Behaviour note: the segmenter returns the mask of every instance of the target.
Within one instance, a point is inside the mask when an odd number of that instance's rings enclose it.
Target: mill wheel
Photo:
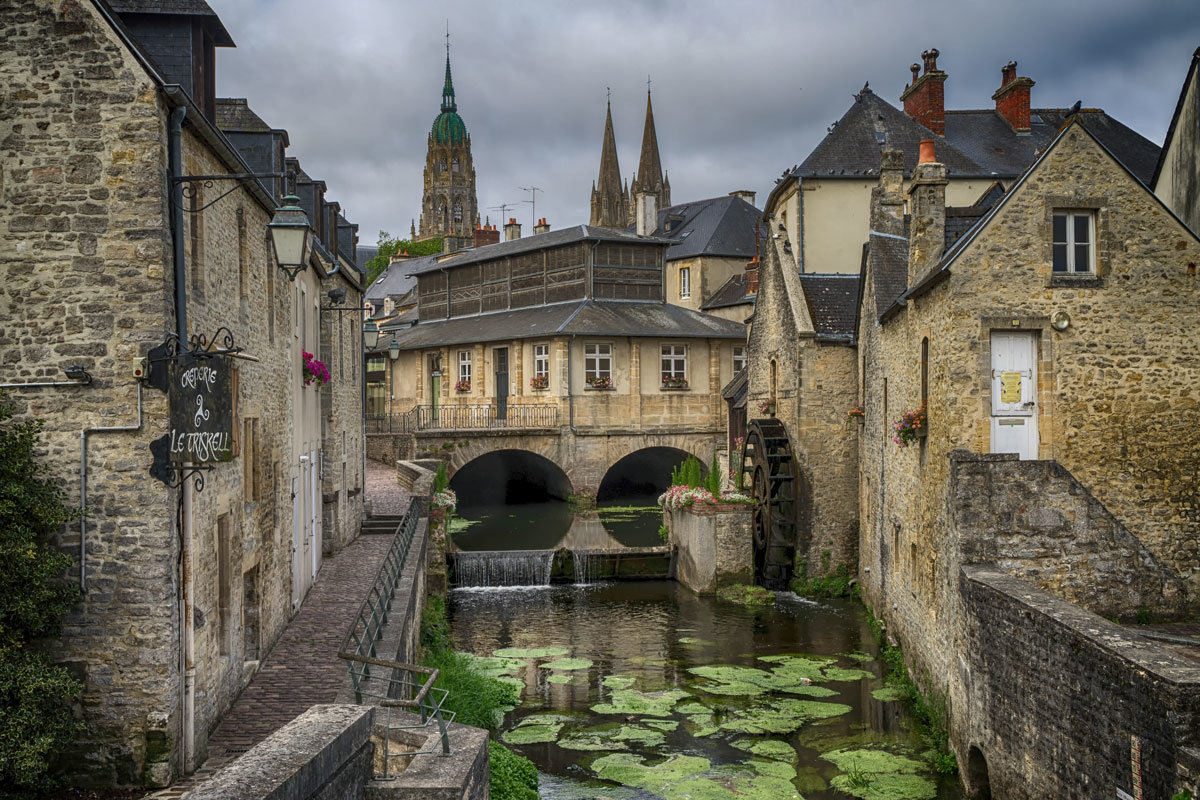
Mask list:
[[[777,418],[753,419],[749,424],[743,452],[743,473],[749,473],[754,506],[753,521],[755,581],[768,589],[786,589],[793,574],[796,536],[796,469],[786,428]]]

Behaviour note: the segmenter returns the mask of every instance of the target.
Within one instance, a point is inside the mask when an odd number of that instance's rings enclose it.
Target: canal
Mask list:
[[[956,782],[932,774],[921,755],[925,748],[902,704],[882,680],[875,642],[863,610],[855,601],[810,602],[782,592],[773,608],[755,610],[694,594],[670,580],[539,587],[460,589],[450,592],[449,613],[456,648],[487,658],[481,666],[521,688],[521,705],[506,716],[500,739],[535,763],[541,774],[541,797],[556,800],[662,798],[667,800],[735,798],[863,798],[873,800],[962,797]]]

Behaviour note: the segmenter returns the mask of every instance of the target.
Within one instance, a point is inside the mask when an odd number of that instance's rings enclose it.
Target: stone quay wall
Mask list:
[[[1014,799],[1115,797],[1118,789],[1135,796],[1168,798],[1195,780],[1176,774],[1183,748],[1195,748],[1200,741],[1200,663],[1147,640],[994,567],[963,567],[960,585],[963,605],[962,656],[956,671],[964,682],[968,702],[961,715],[966,721],[951,735],[969,788],[974,791],[987,782],[992,796]],[[1134,762],[1140,767],[1140,793],[1135,788]]]
[[[697,503],[666,514],[671,542],[678,548],[675,563],[677,580],[700,595],[714,594],[719,587],[732,584],[750,584],[754,581],[752,518],[750,505],[725,503]]]

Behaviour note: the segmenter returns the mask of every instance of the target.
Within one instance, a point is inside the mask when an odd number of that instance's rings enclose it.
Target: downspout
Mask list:
[[[180,526],[181,530],[180,575],[182,599],[180,606],[182,650],[180,659],[184,680],[182,703],[182,772],[189,775],[194,771],[195,749],[195,689],[194,580],[192,560],[193,541],[192,482],[184,480],[180,487]],[[180,349],[187,346],[187,310],[183,212],[182,157],[182,125],[187,112],[185,106],[177,106],[171,110],[168,132],[168,145],[170,208],[170,222],[173,241],[173,273],[176,332]]]

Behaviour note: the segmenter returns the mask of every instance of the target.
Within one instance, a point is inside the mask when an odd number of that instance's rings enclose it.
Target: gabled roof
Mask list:
[[[107,0],[109,7],[120,14],[147,14],[204,17],[205,24],[213,38],[216,47],[234,47],[235,44],[214,10],[203,0]]]
[[[801,273],[799,277],[816,335],[817,340],[851,341],[856,333],[857,319],[857,304],[859,293],[859,274],[821,274]]]
[[[741,305],[754,305],[756,295],[745,295],[745,273],[741,272],[732,276],[701,306],[701,310],[707,311],[711,309],[726,308]]]
[[[722,390],[722,397],[727,401],[732,401],[733,408],[740,408],[745,406],[748,394],[748,369],[744,368],[738,371],[730,382],[725,385]]]
[[[1148,184],[1153,191],[1157,191],[1157,186],[1163,165],[1163,161],[1166,157],[1171,144],[1175,136],[1179,120],[1183,112],[1185,103],[1189,88],[1200,66],[1200,46],[1194,51],[1187,74],[1183,82],[1178,100],[1157,162],[1150,180]]]
[[[561,335],[745,339],[745,328],[742,324],[665,303],[651,303],[583,300],[522,309],[423,322],[396,336],[402,350],[471,343],[547,337]]]
[[[936,134],[866,88],[856,96],[852,106],[800,166],[791,171],[791,176],[826,178],[877,176],[882,149],[903,149],[905,156],[905,175],[910,175],[918,160],[920,140],[934,139],[938,160],[946,165],[948,177],[1018,177],[1046,148],[1068,120],[1068,109],[1031,109],[1031,131],[1018,135],[994,109],[966,110],[945,110],[945,136]],[[1159,157],[1159,147],[1099,109],[1084,109],[1076,114],[1085,121],[1092,134],[1144,183],[1150,180]]]
[[[408,270],[408,274],[417,275],[445,268],[452,268],[489,260],[582,241],[600,241],[644,244],[666,246],[670,242],[656,237],[641,237],[634,234],[601,227],[579,225],[461,251],[431,264],[423,262]]]
[[[728,195],[675,205],[659,210],[654,236],[672,242],[665,255],[667,261],[704,256],[729,257],[751,259],[756,253],[754,238],[757,223],[761,217],[761,211],[741,198]],[[764,225],[759,235],[762,241],[766,241],[766,230]],[[630,227],[626,231],[631,234],[636,228]]]
[[[442,257],[441,253],[432,255],[417,257],[389,264],[371,284],[366,291],[365,300],[380,300],[386,297],[406,294],[418,285],[413,269],[424,270],[428,264],[436,264],[438,258]]]

